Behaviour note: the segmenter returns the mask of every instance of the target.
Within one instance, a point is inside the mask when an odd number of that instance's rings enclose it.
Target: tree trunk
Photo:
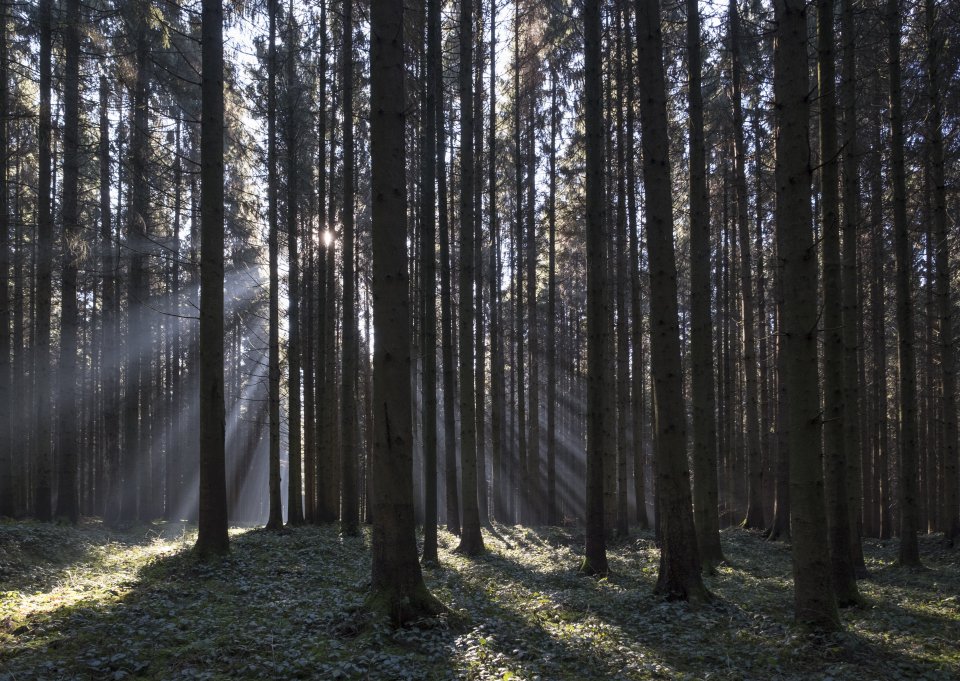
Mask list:
[[[622,19],[624,12],[623,1],[618,1],[615,11],[616,15],[615,94],[617,102],[615,106],[616,150],[616,194],[615,237],[617,275],[615,300],[616,310],[616,361],[617,433],[616,464],[617,473],[616,520],[616,534],[620,537],[626,537],[629,533],[627,475],[628,431],[631,398],[630,391],[629,340],[627,302],[627,289],[629,284],[627,236],[627,220],[625,162],[627,140],[625,139],[623,69],[624,40]]]
[[[341,408],[341,532],[347,536],[359,535],[359,509],[357,480],[358,442],[356,387],[358,360],[358,339],[356,299],[354,191],[355,184],[353,108],[354,71],[353,50],[353,0],[343,0],[343,49],[342,56],[343,130],[343,204],[341,208],[341,222],[343,226],[343,248],[342,363]]]
[[[857,259],[857,233],[860,226],[860,152],[857,137],[856,98],[856,54],[853,0],[843,0],[841,25],[843,44],[840,99],[843,110],[843,212],[842,235],[843,242],[841,286],[842,290],[843,352],[843,412],[844,446],[847,470],[847,488],[850,537],[853,563],[856,577],[863,578],[867,576],[862,547],[863,499],[862,453],[860,420],[863,407],[858,387],[861,350],[859,346],[860,319]]]
[[[79,441],[79,416],[77,406],[77,392],[81,389],[77,370],[78,330],[77,266],[80,235],[78,190],[80,165],[80,141],[79,137],[80,101],[79,82],[80,48],[79,22],[81,21],[79,0],[68,0],[63,31],[64,49],[64,86],[63,171],[62,195],[63,251],[61,298],[60,360],[58,370],[59,394],[58,399],[59,429],[57,465],[58,473],[56,516],[75,524],[79,517],[77,466]]]
[[[476,411],[474,384],[474,302],[473,288],[475,277],[474,238],[475,223],[474,206],[474,132],[473,83],[473,15],[472,0],[461,0],[459,36],[460,44],[459,79],[460,93],[460,202],[459,357],[461,472],[461,489],[463,520],[461,540],[457,550],[466,555],[476,555],[484,550],[480,527],[477,482]]]
[[[288,442],[288,525],[295,526],[303,523],[302,474],[300,345],[300,319],[299,300],[302,294],[300,285],[299,256],[297,239],[298,199],[296,104],[296,49],[293,4],[291,0],[287,16],[287,107],[287,201],[286,212],[288,247],[288,339],[287,356],[289,376],[288,389]]]
[[[910,281],[913,264],[906,210],[906,175],[904,157],[904,131],[901,88],[901,29],[902,21],[900,0],[888,0],[886,9],[889,44],[888,82],[890,109],[890,159],[893,188],[893,214],[896,303],[896,321],[898,340],[899,403],[899,471],[900,537],[899,562],[905,566],[918,566],[920,562],[917,535],[918,530],[917,467],[917,410],[916,366],[914,342],[914,311],[910,288]]]
[[[279,292],[278,259],[279,253],[277,203],[278,184],[277,180],[276,119],[276,20],[278,0],[268,0],[269,41],[268,64],[268,214],[269,290],[269,349],[268,366],[269,456],[269,516],[266,529],[279,530],[283,527],[280,470],[280,393],[279,324]]]
[[[711,598],[701,579],[686,453],[686,435],[678,322],[677,273],[674,249],[672,199],[660,5],[658,0],[637,0],[637,59],[646,66],[640,70],[639,84],[643,94],[640,106],[647,226],[647,246],[651,263],[656,263],[650,274],[651,324],[651,364],[655,390],[656,418],[656,463],[660,514],[661,554],[656,591],[670,598],[700,602]]]
[[[385,0],[371,4],[371,125],[374,340],[374,402],[372,591],[367,606],[384,614],[397,624],[443,611],[443,607],[426,589],[417,557],[413,496],[412,465],[409,295],[408,280],[405,175],[405,126],[403,1]]]
[[[422,176],[421,243],[423,302],[423,336],[422,347],[424,366],[423,388],[424,398],[423,429],[424,454],[424,531],[423,562],[438,563],[437,534],[437,387],[436,280],[436,174],[438,67],[437,57],[440,49],[440,0],[427,0],[427,23],[426,84],[423,103],[424,126],[421,165]]]
[[[446,151],[446,131],[444,113],[444,98],[441,49],[436,54],[438,75],[437,80],[437,153],[441,280],[441,338],[443,370],[445,472],[445,508],[447,530],[459,536],[461,529],[457,466],[457,444],[455,432],[455,374],[453,344],[453,319],[451,281],[450,227],[448,213]]]
[[[807,54],[807,6],[804,0],[775,0],[776,35],[774,93],[778,122],[776,162],[778,256],[782,270],[783,293],[781,334],[785,373],[783,377],[789,396],[787,407],[793,573],[795,617],[798,623],[820,630],[838,630],[840,626],[828,554],[822,550],[827,543],[827,526],[824,508],[820,405],[817,372],[810,369],[817,365],[817,271],[811,220],[811,170],[808,138],[810,93]]]
[[[201,214],[200,387],[200,440],[199,531],[196,549],[199,555],[222,554],[228,551],[226,484],[225,477],[225,432],[223,322],[224,294],[224,172],[223,149],[224,122],[223,67],[223,13],[221,0],[203,0],[201,30],[202,37],[201,166]]]
[[[606,575],[608,571],[604,522],[603,457],[613,440],[610,363],[608,352],[612,321],[609,298],[607,241],[604,188],[604,133],[602,104],[601,19],[601,0],[585,0],[583,8],[584,38],[584,110],[586,134],[586,235],[587,257],[587,366],[588,370],[586,480],[586,537],[585,556],[579,571],[593,575]]]
[[[687,0],[687,51],[689,79],[688,110],[690,164],[689,169],[691,294],[690,299],[691,321],[691,362],[695,369],[692,373],[693,415],[693,502],[698,548],[704,567],[724,561],[719,533],[716,425],[714,383],[715,374],[712,349],[713,323],[711,312],[711,260],[709,199],[706,170],[702,84],[701,22],[697,0]]]
[[[50,344],[50,336],[52,297],[52,229],[51,160],[52,0],[41,0],[38,10],[40,26],[39,49],[39,82],[40,96],[38,138],[38,171],[36,245],[35,337],[33,343],[34,385],[36,404],[36,431],[34,450],[36,465],[34,479],[34,517],[38,520],[50,520],[52,515],[51,462],[51,435],[52,423],[50,366],[52,359]]]
[[[941,60],[944,43],[938,22],[939,7],[935,0],[925,0],[927,27],[927,79],[929,103],[928,124],[928,138],[933,187],[933,223],[936,248],[936,289],[939,321],[940,389],[942,397],[943,431],[943,494],[941,504],[941,525],[947,541],[955,545],[960,537],[960,504],[958,500],[958,442],[956,391],[956,352],[954,344],[951,290],[950,246],[947,224],[943,129]]]
[[[556,402],[557,398],[556,353],[556,219],[556,204],[557,182],[556,151],[558,130],[557,73],[555,65],[550,63],[551,89],[550,122],[548,220],[548,303],[546,325],[547,401],[547,473],[546,522],[550,525],[556,525],[558,521],[556,486],[556,457],[557,435]]]
[[[817,0],[818,93],[821,183],[821,220],[823,251],[823,322],[825,329],[823,349],[824,401],[823,431],[825,487],[830,552],[834,592],[838,605],[842,607],[858,602],[857,584],[853,567],[846,456],[853,454],[845,451],[844,416],[844,362],[841,271],[838,159],[834,48],[834,0]]]
[[[740,283],[742,303],[742,358],[745,382],[746,455],[748,485],[746,515],[742,523],[745,528],[760,529],[764,526],[762,497],[763,485],[762,451],[760,446],[758,400],[759,396],[755,333],[754,298],[751,253],[751,239],[748,227],[748,203],[746,173],[746,152],[744,138],[744,121],[742,101],[742,80],[740,18],[736,0],[731,0],[729,6],[729,35],[732,63],[732,100],[733,108],[735,204],[740,254]]]
[[[8,160],[9,150],[7,121],[8,115],[8,19],[6,2],[0,2],[0,139],[5,141],[0,148],[0,404],[11,405],[12,390],[14,377],[10,360],[10,334],[11,314],[9,294],[10,260],[10,240],[8,210]],[[15,495],[15,487],[20,481],[15,471],[12,430],[14,422],[11,408],[4,408],[0,414],[0,450],[2,458],[0,462],[0,516],[13,517],[17,510]]]

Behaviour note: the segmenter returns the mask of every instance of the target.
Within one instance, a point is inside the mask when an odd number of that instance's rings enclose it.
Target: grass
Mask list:
[[[485,534],[489,553],[475,560],[451,553],[457,538],[441,531],[440,567],[425,570],[429,588],[453,610],[454,617],[425,626],[394,630],[380,622],[362,621],[358,612],[369,586],[369,538],[341,538],[334,527],[300,528],[280,535],[258,530],[232,529],[233,552],[214,566],[196,563],[190,552],[196,529],[180,524],[157,524],[115,533],[93,521],[75,528],[31,523],[0,523],[0,681],[27,679],[259,679],[263,678],[492,679],[917,679],[960,679],[960,552],[945,548],[934,536],[920,539],[926,570],[912,571],[895,566],[896,542],[866,542],[865,550],[872,579],[860,582],[864,605],[842,611],[845,632],[822,639],[793,627],[789,548],[738,528],[724,531],[723,544],[729,562],[706,579],[716,601],[697,610],[652,596],[659,556],[650,536],[644,533],[610,547],[611,578],[599,580],[577,576],[583,540],[572,531],[496,526],[503,540]]]

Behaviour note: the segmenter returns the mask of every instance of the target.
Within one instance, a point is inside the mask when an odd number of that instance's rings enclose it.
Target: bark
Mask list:
[[[729,5],[730,39],[732,66],[734,147],[735,201],[740,253],[740,279],[742,303],[742,357],[745,381],[745,408],[748,482],[746,515],[742,523],[745,528],[759,529],[764,527],[763,504],[763,479],[762,456],[759,428],[758,400],[759,394],[756,351],[754,299],[750,235],[748,227],[748,203],[746,173],[746,152],[744,138],[744,120],[742,102],[742,79],[740,19],[736,0],[731,0]]]
[[[288,461],[288,524],[294,526],[304,522],[302,490],[303,486],[302,470],[300,332],[300,317],[299,302],[301,295],[297,231],[298,209],[298,180],[295,76],[296,77],[296,48],[292,0],[287,15],[287,94],[287,201],[286,212],[288,247],[288,344],[287,351],[289,378],[288,387],[288,438],[289,442]]]
[[[701,578],[686,452],[686,435],[678,320],[677,275],[673,236],[672,196],[660,2],[656,0],[637,0],[637,51],[639,62],[646,66],[640,70],[639,86],[645,96],[641,98],[640,108],[647,224],[647,248],[652,266],[650,274],[651,322],[651,361],[656,409],[656,471],[660,512],[661,554],[656,593],[696,603],[711,599]]]
[[[843,243],[841,285],[842,290],[843,348],[843,390],[844,448],[847,470],[847,487],[850,536],[853,563],[856,577],[862,578],[867,576],[861,539],[863,523],[864,479],[862,475],[861,417],[862,407],[859,388],[859,373],[861,350],[859,342],[860,316],[858,284],[860,279],[857,264],[857,233],[860,227],[860,151],[857,137],[856,84],[856,44],[853,0],[843,0],[841,24],[843,43],[840,99],[843,110],[843,212],[842,235]]]
[[[844,364],[841,270],[838,157],[834,46],[834,0],[817,0],[818,91],[821,181],[821,222],[823,249],[823,323],[825,327],[823,347],[824,403],[823,431],[825,487],[829,543],[834,591],[837,603],[841,607],[854,604],[859,600],[853,564],[846,457],[853,453],[845,451]]]
[[[491,345],[491,435],[494,517],[501,522],[508,521],[507,496],[509,485],[506,475],[504,443],[505,400],[503,320],[500,282],[502,275],[500,247],[501,243],[498,209],[496,123],[497,119],[496,94],[496,19],[497,3],[493,0],[490,4],[491,17],[489,90],[490,96],[489,118],[488,185],[489,196],[488,207],[491,249],[490,254],[489,272],[491,323],[490,327]]]
[[[342,56],[343,130],[343,203],[341,210],[343,233],[342,375],[341,396],[341,532],[347,536],[359,535],[359,507],[357,477],[358,441],[356,384],[358,364],[358,337],[356,301],[354,190],[355,184],[353,103],[354,75],[353,42],[353,0],[343,0],[343,48]]]
[[[396,624],[441,612],[445,608],[426,590],[417,556],[413,496],[409,301],[406,224],[404,55],[403,0],[385,0],[371,4],[371,126],[374,341],[373,376],[374,405],[372,577],[372,592],[366,605],[387,615]]]
[[[276,20],[278,0],[268,0],[269,41],[268,56],[268,217],[269,295],[268,382],[269,442],[268,478],[269,510],[267,529],[280,530],[283,524],[280,485],[280,393],[279,324],[279,293],[278,260],[279,253],[277,203],[278,184],[277,180],[276,117]]]
[[[804,0],[775,0],[776,38],[774,88],[775,106],[778,116],[776,163],[778,256],[782,270],[783,293],[781,334],[785,373],[783,377],[790,397],[787,406],[793,575],[795,619],[799,624],[818,630],[832,631],[840,628],[828,553],[822,550],[827,544],[827,526],[824,506],[818,373],[810,370],[817,364],[817,270],[812,229],[810,151],[808,141],[810,89],[807,56],[807,6]]]
[[[10,264],[10,238],[8,210],[8,161],[9,151],[7,122],[8,114],[8,25],[7,4],[0,1],[0,139],[5,141],[0,148],[0,404],[10,405],[14,376],[10,359],[10,340],[11,308],[9,294]],[[16,511],[15,488],[21,482],[16,474],[12,432],[12,409],[4,408],[0,414],[0,492],[0,516],[13,517]]]
[[[629,533],[627,479],[628,427],[631,397],[630,392],[629,343],[627,304],[627,292],[629,277],[627,258],[627,220],[625,162],[626,144],[624,124],[623,52],[623,2],[617,2],[615,73],[616,102],[616,193],[615,236],[617,276],[615,297],[616,313],[616,359],[617,439],[616,457],[617,481],[616,512],[616,534],[620,537],[626,537]]]
[[[473,96],[473,13],[472,0],[461,0],[459,33],[460,45],[459,79],[460,119],[460,216],[459,339],[460,436],[461,452],[461,493],[463,513],[462,535],[457,551],[467,555],[477,555],[484,550],[480,526],[477,483],[476,396],[474,390],[474,305],[473,287],[475,278],[474,237],[475,224],[474,203],[474,119]]]
[[[36,461],[34,475],[33,516],[39,520],[50,520],[52,515],[51,462],[51,401],[50,366],[52,359],[50,346],[52,287],[52,231],[51,160],[52,0],[41,0],[39,7],[39,80],[40,98],[38,136],[38,171],[36,245],[36,282],[34,320],[36,327],[33,345],[34,383],[36,406],[36,435],[34,441],[34,456]]]
[[[228,551],[226,483],[225,478],[225,433],[223,320],[224,294],[224,172],[223,149],[224,126],[223,63],[223,12],[221,0],[204,0],[202,7],[201,169],[200,352],[200,444],[199,531],[196,549],[199,555],[222,554]]]
[[[437,534],[437,373],[436,256],[436,211],[437,83],[439,75],[437,57],[440,47],[440,0],[427,0],[427,14],[426,83],[423,108],[424,124],[421,170],[422,174],[421,243],[423,302],[424,309],[422,346],[424,367],[423,382],[424,404],[423,420],[424,464],[424,529],[423,562],[438,563]]]
[[[446,522],[448,531],[459,536],[461,529],[457,466],[457,444],[455,432],[455,376],[453,338],[453,319],[451,283],[450,227],[448,219],[446,153],[446,130],[444,116],[444,99],[441,49],[436,54],[438,74],[437,83],[437,153],[441,280],[441,339],[443,368],[444,423]]]
[[[691,348],[693,408],[693,503],[698,547],[703,564],[707,566],[724,561],[719,532],[717,463],[717,439],[714,382],[715,375],[712,350],[713,322],[711,314],[711,261],[709,195],[707,185],[702,84],[701,22],[697,0],[687,0],[687,43],[689,79],[688,106],[689,150],[691,294],[690,298],[691,324],[690,338]]]
[[[906,211],[906,175],[904,157],[904,129],[901,87],[901,30],[902,20],[900,0],[887,0],[886,17],[888,33],[888,77],[891,137],[890,142],[890,160],[893,189],[893,215],[896,305],[896,324],[898,340],[899,404],[899,473],[900,535],[899,562],[905,566],[918,566],[920,562],[917,535],[919,528],[917,476],[917,405],[916,364],[914,342],[914,309],[910,288],[910,281],[913,262]]]
[[[604,188],[604,137],[602,103],[601,24],[601,0],[585,0],[583,7],[584,41],[584,108],[586,135],[586,235],[587,257],[587,369],[588,373],[586,479],[586,537],[585,556],[579,571],[593,575],[606,575],[608,570],[604,524],[603,467],[604,452],[612,442],[612,406],[609,394],[611,379],[608,352],[612,318],[608,296],[608,267]]]
[[[640,268],[640,237],[638,223],[635,154],[627,154],[627,179],[628,222],[630,237],[629,243],[631,302],[631,391],[633,398],[631,404],[632,441],[634,477],[634,490],[637,524],[640,529],[649,529],[646,504],[646,469],[644,421],[645,417],[643,322],[641,305]],[[634,141],[636,99],[634,93],[636,74],[633,61],[634,43],[634,33],[631,26],[631,11],[626,11],[625,22],[627,87],[626,134],[632,150]]]
[[[943,120],[941,61],[944,41],[937,19],[941,9],[935,0],[925,0],[927,24],[927,82],[929,103],[928,124],[928,138],[933,187],[933,225],[936,248],[936,292],[939,322],[940,386],[943,420],[943,444],[941,449],[943,460],[943,493],[940,512],[942,529],[948,542],[955,545],[960,537],[960,506],[958,488],[958,441],[956,387],[956,351],[954,347],[953,310],[951,303],[951,286],[950,247],[947,223],[944,159]]]
[[[64,99],[62,208],[63,230],[63,259],[61,271],[61,313],[58,411],[60,416],[59,421],[57,456],[58,481],[55,516],[75,524],[79,517],[78,482],[77,476],[79,437],[79,416],[77,406],[77,393],[81,388],[77,370],[78,330],[78,255],[80,235],[78,191],[80,163],[79,119],[80,115],[79,69],[80,63],[80,0],[67,0],[63,27],[64,57]]]
[[[557,433],[556,402],[557,398],[556,353],[556,328],[557,324],[556,311],[556,204],[557,182],[556,151],[558,130],[557,75],[555,64],[550,64],[551,85],[548,210],[548,295],[546,328],[547,396],[546,394],[547,459],[546,522],[550,525],[557,525],[558,519],[556,484],[556,457]]]

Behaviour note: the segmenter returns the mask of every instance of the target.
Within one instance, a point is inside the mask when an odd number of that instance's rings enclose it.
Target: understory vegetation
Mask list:
[[[233,528],[231,554],[213,566],[197,562],[190,551],[196,529],[180,524],[152,524],[118,532],[92,521],[73,527],[12,521],[0,525],[0,680],[43,679],[178,679],[258,678],[495,679],[676,678],[745,679],[948,679],[960,676],[960,556],[935,537],[921,538],[923,571],[896,566],[896,542],[864,541],[870,578],[861,582],[862,606],[842,610],[844,633],[817,637],[794,626],[789,546],[737,528],[721,532],[727,561],[705,580],[715,599],[699,609],[653,596],[659,557],[652,535],[643,533],[612,545],[610,578],[598,580],[577,575],[583,541],[574,529],[536,530],[498,525],[485,536],[488,553],[473,559],[452,553],[458,538],[440,531],[440,566],[425,569],[427,585],[452,610],[448,618],[399,629],[365,618],[361,608],[369,589],[369,536],[343,539],[334,526],[298,528],[282,534]]]

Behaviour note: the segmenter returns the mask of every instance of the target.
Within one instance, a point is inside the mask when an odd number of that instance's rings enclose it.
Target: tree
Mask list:
[[[607,561],[604,520],[603,472],[604,451],[612,444],[612,418],[610,362],[608,351],[612,320],[608,297],[607,248],[604,189],[604,141],[601,76],[601,25],[600,0],[585,0],[583,7],[584,41],[584,110],[586,134],[586,236],[587,262],[587,361],[588,383],[587,407],[586,546],[581,572],[590,575],[606,575],[609,570]]]
[[[901,34],[902,18],[899,0],[887,0],[886,17],[888,33],[888,71],[890,139],[890,159],[893,190],[893,216],[896,304],[896,324],[898,340],[899,380],[899,473],[900,539],[899,562],[905,566],[918,566],[920,562],[917,535],[919,528],[917,489],[917,409],[916,366],[914,340],[914,313],[910,287],[910,274],[913,264],[907,220],[906,175],[904,157],[904,130],[901,85]]]
[[[423,308],[424,312],[422,348],[424,363],[423,389],[424,395],[424,528],[423,562],[438,563],[437,530],[438,515],[437,500],[437,386],[436,243],[436,190],[437,104],[439,69],[438,57],[440,48],[440,0],[427,0],[427,41],[426,64],[427,78],[423,101],[424,125],[421,167],[422,177],[422,202],[421,251],[423,278]]]
[[[440,613],[444,608],[426,589],[418,560],[413,509],[409,305],[406,214],[405,94],[403,0],[385,0],[371,4],[371,151],[373,212],[374,402],[372,592],[367,606],[386,614],[396,623]]]
[[[223,145],[224,138],[223,51],[223,9],[221,0],[203,0],[201,20],[202,47],[201,84],[201,214],[200,387],[200,469],[197,553],[203,556],[222,554],[229,550],[225,466],[224,345],[224,174]]]
[[[461,540],[457,550],[466,555],[477,555],[484,550],[480,524],[477,483],[476,410],[474,383],[474,301],[473,290],[475,275],[474,240],[475,221],[474,208],[474,118],[473,95],[473,17],[472,0],[460,0],[460,60],[459,67],[460,101],[460,263],[459,366],[461,461],[461,489],[463,520]]]
[[[8,145],[4,144],[0,149],[0,404],[10,404],[11,388],[13,381],[10,340],[11,316],[11,306],[9,300],[10,262],[10,242],[7,175],[8,171]],[[15,468],[12,431],[13,420],[9,409],[4,409],[0,414],[0,448],[4,453],[0,462],[0,516],[13,516],[16,510],[15,495]],[[8,78],[8,19],[6,2],[0,2],[0,139],[8,140],[7,122],[9,105]]]
[[[945,43],[938,20],[943,10],[935,0],[925,0],[927,40],[927,53],[926,57],[929,109],[927,130],[933,186],[933,209],[934,237],[936,245],[936,282],[939,322],[940,374],[943,421],[943,490],[941,524],[947,540],[954,545],[960,537],[960,503],[958,499],[958,451],[956,388],[956,352],[954,348],[953,313],[951,294],[950,242],[947,228],[946,185],[944,166],[944,155],[941,60]]]
[[[802,0],[776,0],[774,5],[776,28],[774,87],[775,108],[777,112],[776,163],[778,256],[782,270],[781,338],[785,369],[783,379],[789,398],[787,404],[792,552],[795,617],[798,623],[822,630],[837,630],[840,625],[833,589],[829,557],[822,549],[828,544],[824,501],[818,376],[809,368],[817,363],[817,335],[816,264],[811,223],[811,172],[808,138],[810,88],[807,61],[807,4]]]
[[[821,219],[823,238],[823,318],[825,329],[823,369],[824,381],[824,462],[829,540],[834,590],[838,606],[856,604],[858,596],[854,571],[847,489],[847,456],[852,456],[854,452],[845,451],[843,374],[844,364],[841,270],[838,157],[834,51],[834,0],[817,0],[818,87],[821,179]]]
[[[279,255],[277,198],[278,188],[277,175],[276,122],[276,74],[277,70],[276,25],[278,0],[267,0],[269,32],[267,112],[268,134],[268,256],[269,260],[268,381],[269,443],[268,483],[269,487],[269,515],[266,527],[271,530],[280,530],[283,526],[280,471],[280,368],[279,345],[279,282],[278,265]]]
[[[651,361],[656,409],[656,469],[661,539],[661,557],[656,591],[668,597],[697,602],[708,600],[710,596],[701,579],[686,453],[686,438],[678,321],[677,274],[674,250],[672,199],[661,20],[659,0],[637,0],[637,52],[639,61],[647,66],[640,69],[639,86],[644,95],[640,100],[641,133],[644,163],[643,173],[647,223],[647,246],[651,263],[658,263],[650,272],[651,322]]]
[[[740,252],[740,276],[742,307],[742,339],[743,347],[742,360],[745,379],[745,409],[748,483],[746,516],[743,521],[743,527],[760,529],[764,526],[762,498],[763,476],[758,411],[758,370],[756,356],[754,301],[754,293],[748,224],[748,207],[746,172],[746,154],[744,138],[744,121],[742,101],[742,80],[740,18],[736,0],[730,0],[729,8],[733,112],[735,203]]]
[[[287,194],[288,282],[288,345],[287,352],[289,376],[288,385],[289,454],[288,501],[288,524],[293,526],[303,524],[302,481],[301,403],[300,356],[300,319],[299,300],[302,294],[300,286],[299,255],[297,238],[298,194],[297,144],[298,136],[297,122],[296,51],[295,33],[297,29],[293,15],[293,4],[291,0],[287,15],[286,93],[287,101]]]
[[[77,281],[80,232],[79,198],[80,144],[80,89],[79,85],[80,47],[79,25],[81,21],[79,0],[67,0],[64,27],[64,104],[62,213],[63,225],[63,255],[61,297],[60,361],[58,369],[60,419],[58,445],[58,475],[56,516],[75,524],[79,517],[78,483],[77,476],[78,457],[77,368],[78,324]]]
[[[51,440],[50,365],[51,361],[50,336],[52,287],[51,144],[52,0],[41,0],[38,7],[40,35],[39,42],[39,78],[40,100],[38,134],[37,242],[35,323],[36,333],[33,345],[33,359],[35,379],[36,419],[35,455],[36,461],[34,503],[34,516],[39,520],[50,520],[52,511],[51,469]]]
[[[341,220],[343,227],[343,245],[342,366],[341,405],[341,532],[347,536],[359,535],[359,505],[357,479],[357,426],[356,381],[358,361],[358,336],[356,306],[354,191],[355,185],[353,99],[353,0],[343,0],[343,51],[342,55],[343,121],[343,202],[341,209]]]
[[[711,294],[710,271],[710,222],[704,136],[704,121],[702,88],[701,23],[697,0],[687,0],[687,42],[689,81],[688,102],[689,146],[691,301],[691,363],[699,369],[692,372],[693,420],[693,499],[698,547],[704,565],[722,562],[723,557],[719,534],[716,428],[712,342],[713,326],[710,305]]]

